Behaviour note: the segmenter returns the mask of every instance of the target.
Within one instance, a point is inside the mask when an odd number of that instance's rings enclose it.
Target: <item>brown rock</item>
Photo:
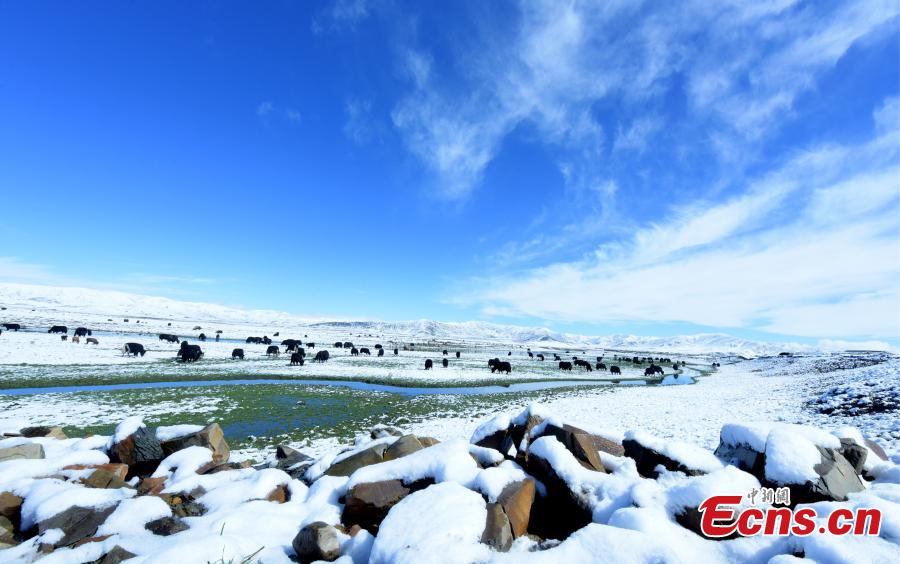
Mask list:
[[[509,484],[505,487],[496,502],[501,505],[509,521],[513,538],[517,538],[526,534],[528,527],[532,506],[535,495],[535,481],[530,478],[522,481]]]
[[[60,440],[64,440],[68,438],[61,427],[57,426],[36,426],[32,427],[27,427],[20,430],[20,435],[27,438],[48,437],[52,437]]]
[[[119,488],[128,487],[128,485],[120,478],[116,475],[103,469],[96,469],[90,476],[83,480],[84,486],[91,488],[117,489]]]
[[[284,503],[290,500],[290,493],[285,485],[278,485],[266,498],[266,500],[277,503]]]
[[[334,463],[324,474],[334,476],[349,476],[358,469],[370,465],[380,463],[384,461],[383,457],[384,445],[374,445]]]
[[[136,557],[136,555],[124,549],[120,546],[116,544],[104,557],[100,562],[100,564],[118,564],[129,559]]]
[[[128,473],[128,467],[126,464],[118,463],[108,463],[106,464],[95,464],[91,465],[77,464],[67,466],[62,469],[65,470],[85,470],[90,469],[99,470],[103,470],[112,474],[124,481]]]
[[[137,490],[139,495],[158,495],[164,490],[166,477],[145,477],[138,484]]]
[[[605,473],[605,468],[601,461],[596,446],[599,438],[575,426],[565,425],[561,427],[551,424],[547,424],[539,436],[553,436],[558,440],[572,453],[582,466],[588,469]]]
[[[22,498],[10,492],[0,492],[0,516],[7,518],[17,527],[19,526],[21,513],[21,507],[23,502]]]
[[[230,454],[230,450],[221,428],[217,423],[212,423],[196,433],[189,434],[166,441],[161,444],[162,450],[165,456],[191,446],[203,446],[209,448],[213,453],[213,459],[214,465],[219,465],[227,462]]]
[[[341,521],[345,526],[358,525],[376,535],[378,527],[390,509],[412,491],[399,480],[389,480],[380,482],[360,484],[352,488],[347,494]]]
[[[548,461],[532,453],[529,455],[526,469],[529,474],[543,483],[546,489],[546,495],[535,497],[529,520],[529,532],[545,539],[566,539],[573,532],[592,522],[593,514],[590,503],[580,493],[571,491],[566,483],[556,472]]]
[[[398,439],[393,443],[384,451],[383,458],[386,461],[398,459],[423,449],[424,447],[418,439],[413,435],[404,435]]]
[[[15,535],[16,531],[16,527],[6,516],[0,516],[0,544],[16,544]]]
[[[441,443],[438,439],[431,437],[425,436],[417,437],[419,441],[423,446],[425,448]]]
[[[111,537],[111,535],[100,535],[102,536],[97,536],[85,538],[78,541],[72,545],[72,549],[92,542],[101,542]]]
[[[487,506],[487,519],[484,525],[484,531],[481,535],[481,542],[493,548],[502,552],[506,552],[512,544],[513,540],[512,530],[509,525],[509,520],[503,510],[499,503],[489,503]]]

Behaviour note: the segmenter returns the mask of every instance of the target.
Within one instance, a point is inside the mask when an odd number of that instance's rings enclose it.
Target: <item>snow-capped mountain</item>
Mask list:
[[[180,301],[162,297],[140,295],[118,291],[5,283],[0,283],[0,306],[7,308],[0,315],[3,322],[38,320],[65,320],[119,318],[126,317],[143,319],[152,325],[210,323],[272,328],[319,330],[330,334],[343,332],[398,336],[418,341],[463,341],[526,345],[536,348],[582,348],[691,354],[719,353],[751,357],[776,354],[782,351],[804,352],[814,349],[807,345],[753,341],[718,333],[663,337],[623,335],[589,336],[558,332],[545,328],[505,325],[481,321],[445,322],[424,319],[409,321],[368,321],[312,319],[273,310],[252,310],[207,303]]]

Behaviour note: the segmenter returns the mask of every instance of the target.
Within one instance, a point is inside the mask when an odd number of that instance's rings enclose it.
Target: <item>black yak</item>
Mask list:
[[[231,354],[231,359],[239,358],[243,360],[244,358],[244,350],[240,348],[234,348]]]

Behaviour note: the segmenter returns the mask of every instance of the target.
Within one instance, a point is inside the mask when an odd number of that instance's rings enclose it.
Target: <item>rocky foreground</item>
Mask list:
[[[622,441],[593,434],[560,420],[535,405],[518,414],[497,416],[479,426],[471,439],[441,442],[392,427],[375,427],[342,453],[315,459],[284,445],[278,448],[276,459],[260,464],[233,461],[219,425],[148,428],[138,417],[123,420],[112,437],[67,438],[59,427],[32,427],[0,442],[0,561],[87,562],[276,562],[328,560],[345,562],[624,561],[784,561],[804,557],[819,561],[899,561],[900,546],[900,465],[853,427],[830,433],[816,428],[783,424],[725,425],[714,453],[686,442],[664,441],[641,431],[627,433]],[[768,506],[769,501],[747,496],[764,488],[790,488],[790,506],[806,505],[816,510],[817,526],[836,507],[881,509],[882,521],[879,536],[839,537],[823,534],[714,539],[702,535],[698,507],[710,495],[742,495],[742,505]]]

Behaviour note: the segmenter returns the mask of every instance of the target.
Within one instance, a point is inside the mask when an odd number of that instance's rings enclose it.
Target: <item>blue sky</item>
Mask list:
[[[0,21],[0,280],[121,289],[170,297],[342,317],[472,319],[540,325],[595,334],[626,332],[661,335],[716,330],[757,338],[876,340],[900,343],[900,23],[896,1],[823,2],[408,2],[341,0],[333,2],[251,2],[6,3]]]

